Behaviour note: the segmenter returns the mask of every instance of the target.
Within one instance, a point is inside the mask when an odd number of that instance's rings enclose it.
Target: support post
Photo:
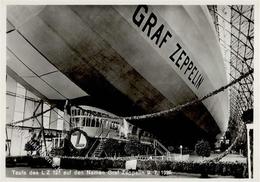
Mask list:
[[[46,155],[48,155],[47,151],[47,147],[46,142],[44,128],[44,118],[42,113],[41,118],[41,127],[43,140],[44,144],[45,150]],[[43,112],[43,104],[44,104],[42,100],[41,105],[41,109]]]
[[[7,128],[5,128],[6,132],[6,140],[7,150],[8,152],[7,156],[10,156],[10,146],[11,148],[10,143],[11,141],[8,137],[8,133]]]
[[[63,130],[62,128],[63,137],[66,133],[67,129],[71,130],[69,129],[71,129],[71,125],[69,116],[68,112],[69,106],[69,100],[66,100],[64,106],[64,108],[63,113],[64,111],[63,120]],[[67,124],[69,125],[67,128]]]
[[[182,156],[182,151],[183,147],[184,146],[180,145],[180,153]]]
[[[252,152],[250,148],[250,135],[249,133],[252,128],[253,131],[253,125],[252,123],[250,124],[246,124],[247,134],[247,149],[248,153],[247,151],[248,165],[248,174],[250,176],[248,176],[250,180],[252,178],[251,165],[252,165],[251,162],[251,152]]]

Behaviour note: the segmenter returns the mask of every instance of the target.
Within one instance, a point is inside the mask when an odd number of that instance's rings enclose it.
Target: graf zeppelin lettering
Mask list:
[[[132,17],[132,20],[135,25],[140,28],[153,43],[161,49],[164,46],[173,38],[172,33],[168,30],[166,29],[164,24],[158,22],[158,18],[157,17],[153,12],[149,13],[148,8],[148,6],[144,5],[138,5]],[[199,89],[199,88],[202,84],[204,80],[204,77],[202,73],[188,54],[187,52],[181,44],[177,42],[173,48],[173,49],[172,53],[168,56],[169,60],[173,62],[174,64],[183,74],[195,88]]]

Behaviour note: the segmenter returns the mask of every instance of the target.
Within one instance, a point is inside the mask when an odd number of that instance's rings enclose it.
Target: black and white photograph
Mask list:
[[[255,33],[256,3],[216,4],[212,3],[192,5],[180,4],[57,4],[5,4],[5,16],[3,20],[6,28],[4,32],[4,42],[3,78],[5,87],[1,88],[3,92],[4,107],[3,114],[6,119],[2,122],[3,142],[5,147],[4,157],[4,171],[6,179],[43,178],[103,178],[120,178],[193,179],[255,179],[255,137],[254,97]]]

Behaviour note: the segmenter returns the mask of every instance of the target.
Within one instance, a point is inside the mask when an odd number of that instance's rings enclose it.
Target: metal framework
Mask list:
[[[254,5],[235,5],[225,6],[213,5],[209,5],[208,8],[211,15],[213,19],[215,27],[217,33],[224,58],[226,62],[226,67],[229,81],[235,80],[237,78],[242,74],[247,72],[253,68],[254,50]],[[243,112],[253,108],[253,83],[254,79],[252,73],[251,75],[243,79],[229,89],[230,103],[230,119],[240,119]]]

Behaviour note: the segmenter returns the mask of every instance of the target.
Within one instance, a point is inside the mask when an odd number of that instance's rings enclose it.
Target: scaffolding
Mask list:
[[[225,68],[226,66],[228,80],[231,81],[236,79],[243,74],[253,69],[254,49],[254,5],[233,5],[225,6],[213,5],[209,5],[208,8],[211,15],[212,16],[217,34],[225,61]],[[243,79],[229,89],[230,109],[230,120],[236,120],[241,119],[242,114],[246,111],[253,109],[253,84],[254,78],[252,74],[251,75]]]

